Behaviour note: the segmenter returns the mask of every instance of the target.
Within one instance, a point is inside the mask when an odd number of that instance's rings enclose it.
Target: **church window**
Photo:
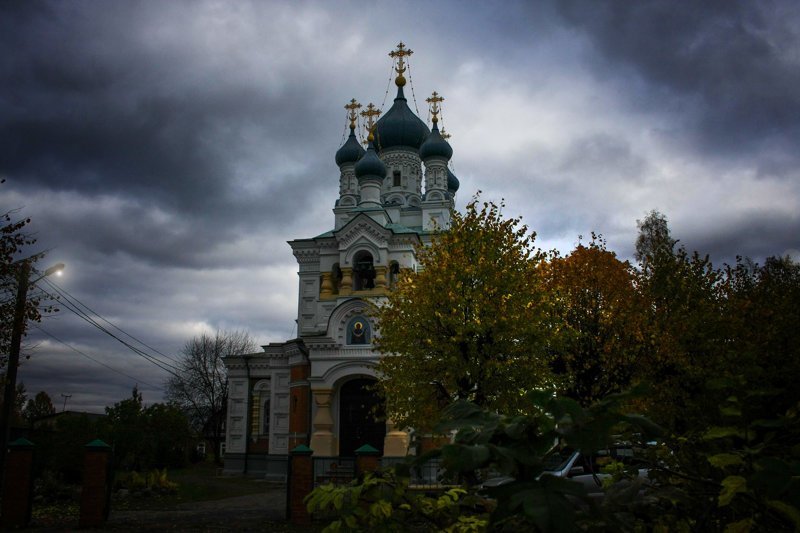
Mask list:
[[[335,263],[332,268],[331,274],[333,289],[333,293],[336,294],[338,293],[343,275],[339,265],[339,263]]]
[[[371,330],[369,320],[363,316],[356,316],[348,322],[347,333],[347,345],[366,345],[371,343]]]
[[[401,185],[401,172],[398,170],[394,170],[393,173],[393,186],[396,187],[400,187]]]
[[[398,280],[400,271],[399,264],[397,261],[391,261],[389,269],[389,288],[393,288]]]
[[[374,289],[374,284],[375,272],[372,255],[366,251],[360,251],[355,257],[353,271],[354,276],[353,283],[353,290],[356,291]]]

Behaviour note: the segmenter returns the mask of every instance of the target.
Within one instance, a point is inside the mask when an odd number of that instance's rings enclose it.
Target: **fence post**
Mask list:
[[[370,445],[366,444],[355,450],[356,459],[355,464],[356,475],[359,475],[365,472],[374,472],[378,470],[379,462],[379,451]]]
[[[79,527],[95,527],[102,526],[108,518],[110,507],[111,481],[111,447],[101,440],[97,439],[85,445],[83,481],[80,510]]]
[[[30,522],[33,490],[33,481],[32,477],[34,444],[23,438],[19,438],[8,445],[9,451],[6,461],[6,470],[4,480],[2,503],[2,527],[7,528],[25,527]]]
[[[287,507],[291,523],[297,525],[311,525],[311,519],[303,500],[313,489],[313,465],[312,450],[304,445],[299,445],[290,451],[290,458],[288,486]]]

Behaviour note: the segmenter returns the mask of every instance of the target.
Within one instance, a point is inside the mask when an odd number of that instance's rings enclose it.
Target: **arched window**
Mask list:
[[[371,341],[371,329],[369,320],[363,316],[356,316],[349,321],[347,328],[347,345],[368,345]]]
[[[359,251],[354,258],[353,275],[353,290],[356,291],[374,289],[374,284],[375,272],[372,255],[366,251]]]
[[[339,263],[335,263],[332,268],[331,274],[333,289],[333,293],[338,294],[341,282],[343,276],[340,268]]]
[[[400,187],[401,185],[401,172],[398,170],[394,170],[393,173],[393,186],[396,187]]]
[[[399,277],[400,269],[398,261],[391,261],[389,268],[389,287],[392,288],[394,287]]]

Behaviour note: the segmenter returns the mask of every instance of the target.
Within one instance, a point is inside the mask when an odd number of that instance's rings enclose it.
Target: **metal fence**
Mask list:
[[[340,484],[347,484],[355,478],[355,459],[351,457],[313,457],[314,473],[314,487],[327,483]]]

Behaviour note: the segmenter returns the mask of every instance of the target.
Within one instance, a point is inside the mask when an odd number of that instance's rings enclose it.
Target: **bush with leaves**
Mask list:
[[[542,474],[548,469],[549,458],[566,447],[589,454],[605,447],[621,437],[647,439],[660,433],[660,429],[643,417],[623,412],[632,394],[615,394],[584,408],[573,399],[557,397],[551,392],[538,391],[527,395],[529,405],[528,414],[502,415],[468,402],[455,402],[446,408],[435,431],[454,434],[452,442],[417,459],[421,463],[438,456],[449,474],[462,480],[462,488],[443,493],[438,499],[416,495],[409,487],[406,477],[390,472],[366,475],[345,487],[322,486],[314,490],[307,500],[311,513],[322,510],[335,511],[342,515],[329,530],[369,530],[376,527],[387,528],[406,522],[432,524],[437,530],[454,531],[512,530],[568,532],[578,527],[601,524],[611,529],[622,530],[631,524],[642,523],[636,516],[647,511],[636,509],[639,492],[647,488],[638,481],[626,485],[626,490],[612,490],[607,501],[600,507],[588,498],[584,486],[575,481]],[[489,475],[507,477],[506,484],[482,489],[482,484]]]

